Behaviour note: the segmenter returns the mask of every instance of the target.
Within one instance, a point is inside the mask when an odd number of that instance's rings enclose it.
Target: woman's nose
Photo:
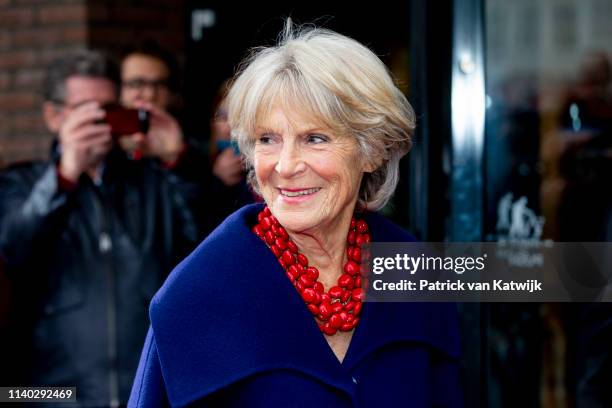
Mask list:
[[[305,170],[306,166],[299,148],[290,143],[285,143],[281,149],[275,169],[282,177],[289,178],[301,173]]]

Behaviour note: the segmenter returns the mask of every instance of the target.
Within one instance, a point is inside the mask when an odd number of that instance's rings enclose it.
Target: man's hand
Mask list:
[[[233,150],[231,147],[223,150],[217,157],[213,165],[213,174],[219,178],[227,187],[237,185],[242,180],[243,174],[243,168],[240,156],[235,155]]]
[[[142,135],[134,135],[130,137],[139,144],[144,156],[152,157],[156,157],[167,163],[172,163],[177,160],[179,155],[183,150],[185,146],[182,131],[176,119],[166,111],[160,109],[149,103],[139,103],[133,107],[147,110],[150,114],[149,130],[146,136]]]
[[[60,128],[59,135],[59,141],[61,148],[61,157],[59,165],[59,170],[62,176],[72,182],[76,182],[82,173],[94,168],[101,162],[111,149],[113,144],[110,126],[105,123],[95,123],[105,118],[105,112],[96,101],[78,107],[68,113]]]

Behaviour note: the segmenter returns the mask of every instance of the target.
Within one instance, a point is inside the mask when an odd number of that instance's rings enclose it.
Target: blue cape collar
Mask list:
[[[239,380],[263,371],[282,369],[297,370],[329,385],[348,392],[354,387],[348,372],[377,348],[396,342],[420,342],[454,356],[458,354],[458,336],[451,325],[439,323],[436,314],[447,319],[449,305],[409,303],[397,304],[365,303],[360,323],[356,329],[342,365],[337,359],[298,293],[291,284],[273,254],[262,241],[249,230],[262,206],[257,204],[245,207],[231,216],[220,226],[188,257],[175,269],[153,300],[150,315],[161,366],[170,401],[188,404]],[[374,241],[412,241],[413,237],[377,214],[366,216]]]

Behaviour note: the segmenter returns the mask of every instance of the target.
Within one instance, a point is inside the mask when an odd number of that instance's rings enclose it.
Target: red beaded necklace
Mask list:
[[[348,244],[347,253],[348,260],[344,266],[344,271],[338,279],[337,284],[325,292],[323,284],[318,281],[319,272],[315,266],[308,266],[308,260],[306,256],[298,251],[296,244],[290,239],[286,231],[266,206],[258,215],[258,223],[251,230],[265,242],[277,258],[289,278],[306,304],[308,309],[318,321],[321,331],[327,335],[333,335],[338,331],[351,331],[358,323],[363,301],[365,294],[362,288],[362,277],[360,269],[361,257],[361,245],[370,242],[367,223],[363,220],[352,219],[347,239]]]

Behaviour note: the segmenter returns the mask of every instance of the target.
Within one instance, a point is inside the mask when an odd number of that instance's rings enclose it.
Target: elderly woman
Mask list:
[[[373,212],[387,202],[397,185],[399,160],[409,150],[415,115],[403,94],[398,90],[382,62],[369,49],[351,39],[327,30],[311,29],[295,33],[289,26],[278,46],[256,50],[238,75],[228,95],[229,121],[250,172],[250,182],[266,202],[245,207],[226,219],[171,275],[150,306],[151,325],[130,400],[130,406],[327,407],[461,406],[457,372],[458,338],[455,311],[447,304],[387,303],[365,303],[360,268],[360,244],[371,241],[413,241],[412,236]]]

